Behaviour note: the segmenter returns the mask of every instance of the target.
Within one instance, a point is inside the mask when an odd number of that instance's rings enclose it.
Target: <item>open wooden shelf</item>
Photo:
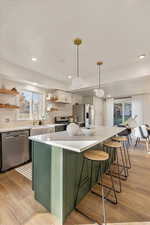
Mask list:
[[[46,111],[48,112],[57,112],[59,110],[56,108],[52,108],[49,110]]]
[[[0,94],[11,95],[15,96],[20,94],[19,93],[19,92],[7,89],[5,89],[1,88],[0,90]]]
[[[47,101],[54,103],[58,101],[58,98],[46,98]]]
[[[69,104],[69,102],[61,101],[58,99],[56,100],[46,99],[48,102],[53,103],[58,103],[65,104]]]
[[[3,109],[19,109],[19,106],[14,105],[0,104],[0,108]]]

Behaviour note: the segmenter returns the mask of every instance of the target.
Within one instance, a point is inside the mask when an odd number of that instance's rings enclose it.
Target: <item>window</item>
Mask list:
[[[129,99],[127,100],[117,100],[114,104],[114,125],[117,125],[122,124],[128,120],[132,115],[132,104],[130,100]]]
[[[20,92],[19,103],[20,108],[19,111],[19,119],[24,120],[30,120],[34,119],[36,120],[41,119],[43,110],[43,96],[42,94],[29,91],[24,90]]]

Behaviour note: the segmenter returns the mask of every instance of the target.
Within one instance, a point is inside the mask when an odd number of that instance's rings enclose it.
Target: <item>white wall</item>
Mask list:
[[[58,89],[62,89],[66,90],[66,85],[62,82],[57,81],[49,77],[34,71],[32,71],[20,66],[12,64],[12,63],[5,61],[7,60],[0,59],[0,74],[8,77],[6,78],[8,79],[18,81],[23,81],[35,82],[46,88],[51,89],[49,88]]]
[[[138,95],[132,96],[132,116],[134,117],[136,115],[138,116],[136,120],[138,124],[138,125],[145,124],[150,124],[150,94],[144,94],[142,95]]]
[[[113,125],[114,119],[113,121],[114,107],[114,99],[112,98],[108,98],[110,99],[106,99],[105,103],[104,112],[104,125],[110,127],[114,126]]]

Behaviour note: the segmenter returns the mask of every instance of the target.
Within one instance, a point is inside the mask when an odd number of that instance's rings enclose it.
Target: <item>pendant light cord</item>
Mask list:
[[[76,46],[76,68],[77,78],[79,78],[79,47],[82,43],[82,40],[80,38],[76,38],[74,41],[74,43]]]
[[[100,77],[101,79],[100,74],[101,70],[100,72],[100,66],[104,63],[102,61],[98,61],[97,63],[98,71],[98,79],[99,85],[98,83],[99,87],[100,90],[100,87],[101,85],[100,84],[101,80]]]
[[[77,76],[79,79],[79,45],[77,45],[76,48],[76,60],[77,72]]]
[[[100,65],[98,65],[98,69],[99,77],[99,90],[100,88],[100,80],[101,82],[100,77]]]

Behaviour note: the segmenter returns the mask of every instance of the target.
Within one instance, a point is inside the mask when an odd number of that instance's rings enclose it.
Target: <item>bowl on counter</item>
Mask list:
[[[85,128],[83,128],[81,129],[83,134],[86,136],[94,136],[96,132],[97,131],[93,128],[89,129]]]

